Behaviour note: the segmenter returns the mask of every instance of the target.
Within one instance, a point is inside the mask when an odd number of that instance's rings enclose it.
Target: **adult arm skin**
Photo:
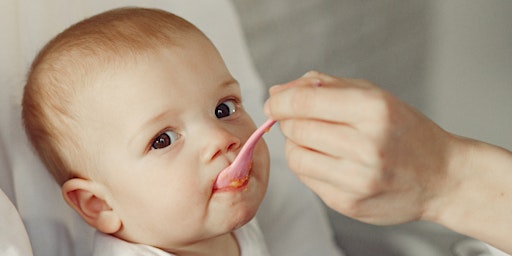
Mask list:
[[[280,121],[280,127],[286,139],[286,155],[289,166],[301,180],[324,200],[327,205],[340,213],[365,222],[380,225],[391,225],[417,220],[426,220],[438,223],[458,232],[486,242],[508,253],[512,253],[512,166],[512,152],[502,148],[452,134],[444,130],[418,111],[367,81],[338,78],[312,71],[297,80],[270,88],[270,97],[265,105],[265,113],[271,118]]]

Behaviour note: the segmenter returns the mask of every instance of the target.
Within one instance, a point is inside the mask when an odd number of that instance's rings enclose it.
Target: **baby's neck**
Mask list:
[[[241,252],[235,235],[231,232],[217,237],[211,238],[207,240],[200,241],[191,246],[186,248],[182,248],[172,251],[173,254],[180,256],[200,256],[204,255],[213,256],[240,256]]]

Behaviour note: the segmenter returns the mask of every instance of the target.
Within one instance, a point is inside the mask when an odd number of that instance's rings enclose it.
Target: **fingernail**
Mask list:
[[[307,77],[316,76],[320,73],[319,72],[314,70],[311,70],[307,72],[301,77]]]
[[[282,85],[274,85],[269,88],[269,93],[271,94],[280,90],[281,87],[282,89]]]

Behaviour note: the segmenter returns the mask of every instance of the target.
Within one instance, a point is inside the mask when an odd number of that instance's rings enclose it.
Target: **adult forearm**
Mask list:
[[[443,182],[442,190],[438,191],[437,198],[429,205],[430,210],[426,212],[425,218],[435,221],[456,231],[486,242],[508,253],[512,253],[512,244],[510,240],[512,236],[512,152],[498,147],[465,138],[453,137],[452,149],[450,155],[446,179]]]

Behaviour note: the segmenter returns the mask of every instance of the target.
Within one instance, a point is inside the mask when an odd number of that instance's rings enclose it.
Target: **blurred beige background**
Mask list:
[[[308,70],[315,69],[335,75],[367,79],[392,92],[403,100],[418,108],[448,130],[463,135],[483,140],[512,149],[512,132],[507,128],[512,127],[512,101],[508,100],[512,95],[512,1],[506,0],[379,0],[258,0],[232,0],[238,10],[255,64],[265,83],[269,86],[296,78]]]

